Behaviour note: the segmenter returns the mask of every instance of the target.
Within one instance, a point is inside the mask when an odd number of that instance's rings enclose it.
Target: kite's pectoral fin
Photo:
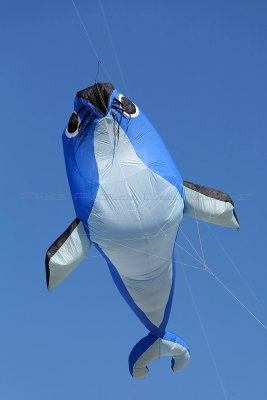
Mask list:
[[[131,375],[136,378],[145,378],[149,371],[147,366],[153,359],[165,356],[172,356],[172,361],[171,366],[174,372],[177,372],[183,369],[188,363],[190,359],[190,353],[187,344],[179,337],[176,334],[166,331],[159,337],[153,336],[151,333],[139,341],[132,350],[129,357],[129,367]]]
[[[184,194],[184,213],[206,222],[228,227],[239,229],[239,222],[234,209],[234,203],[230,196],[227,194],[218,190],[185,181],[183,182]]]
[[[83,224],[77,217],[66,230],[49,248],[46,254],[46,258],[45,262],[46,266],[46,273],[47,287],[49,291],[60,283],[85,257],[91,245],[91,243],[85,231]]]

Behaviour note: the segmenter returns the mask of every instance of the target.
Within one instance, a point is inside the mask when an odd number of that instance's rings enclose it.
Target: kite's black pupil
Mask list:
[[[68,132],[70,133],[74,133],[77,129],[79,124],[79,120],[77,114],[74,112],[73,112],[69,120],[68,127]]]
[[[134,103],[131,102],[128,98],[124,97],[122,97],[121,100],[121,102],[123,106],[123,111],[129,114],[134,114],[136,112],[136,108],[134,104]]]

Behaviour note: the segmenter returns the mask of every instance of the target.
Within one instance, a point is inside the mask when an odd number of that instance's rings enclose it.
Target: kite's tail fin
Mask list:
[[[151,334],[151,333],[139,341],[132,350],[129,357],[129,367],[131,375],[136,378],[144,378],[149,372],[147,366],[153,359],[162,357],[163,356],[172,356],[172,361],[171,366],[173,371],[177,372],[183,369],[188,363],[190,359],[190,352],[186,343],[179,337],[176,334],[166,331],[159,337],[157,337]]]

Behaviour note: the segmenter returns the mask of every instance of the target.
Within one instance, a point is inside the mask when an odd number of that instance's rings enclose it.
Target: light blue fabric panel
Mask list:
[[[178,227],[183,214],[183,201],[177,188],[151,170],[142,162],[122,128],[111,118],[106,118],[99,121],[94,132],[94,148],[96,161],[99,173],[99,187],[95,201],[88,220],[90,235],[91,240],[98,245],[114,266],[127,290],[137,306],[143,312],[153,325],[159,328],[163,321],[167,304],[170,296],[173,282],[173,266],[172,255]]]

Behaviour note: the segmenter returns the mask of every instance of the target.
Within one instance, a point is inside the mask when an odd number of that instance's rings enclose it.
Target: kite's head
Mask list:
[[[137,117],[139,114],[139,110],[137,106],[126,97],[118,92],[111,83],[97,83],[89,87],[78,92],[75,98],[74,107],[74,111],[70,118],[67,126],[63,133],[63,138],[73,139],[86,140],[92,129],[101,118],[110,117],[117,121],[120,125],[126,122],[127,123],[133,118]]]

